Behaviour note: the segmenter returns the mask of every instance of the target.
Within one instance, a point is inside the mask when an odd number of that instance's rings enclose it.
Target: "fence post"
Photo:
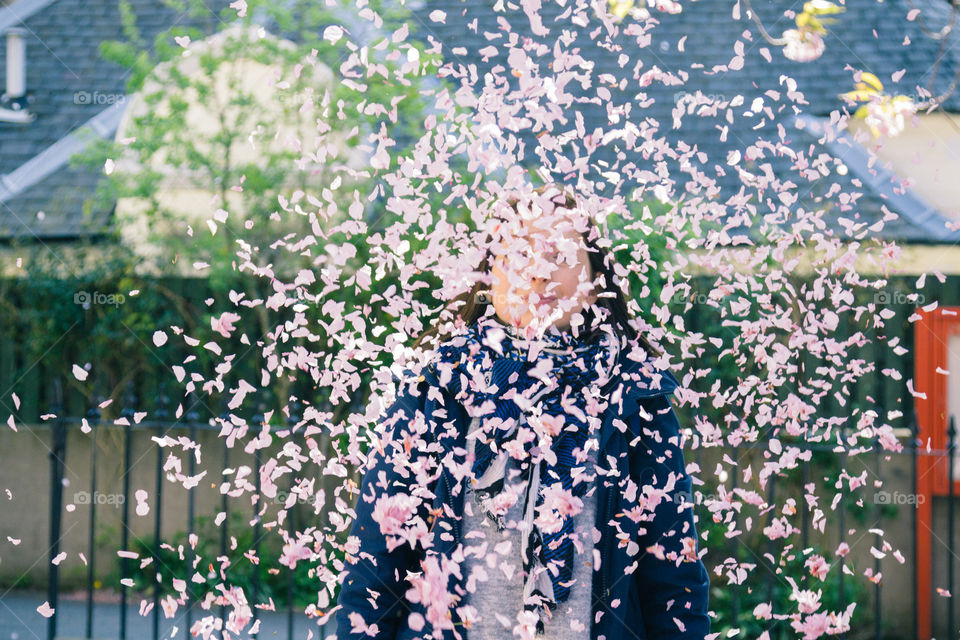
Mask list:
[[[95,404],[87,412],[88,421],[91,427],[92,438],[91,443],[91,470],[90,493],[91,499],[88,504],[90,508],[88,530],[87,586],[86,607],[86,623],[85,636],[88,640],[93,637],[93,618],[94,612],[93,603],[95,568],[95,542],[96,520],[97,463],[98,437],[101,414],[99,410],[99,405],[102,400],[99,396],[95,394]]]
[[[949,547],[948,560],[948,589],[950,593],[954,594],[954,561],[953,554],[955,537],[954,512],[955,484],[954,480],[956,431],[954,417],[950,416],[948,431],[948,454],[949,458],[948,489],[948,543]],[[947,633],[949,638],[955,636],[954,625],[954,605],[947,601],[948,617]]]
[[[294,573],[295,569],[291,567],[288,573],[287,589],[288,593],[288,640],[294,640],[295,577]],[[295,498],[289,513],[289,529],[294,536],[297,532],[297,513],[299,505],[299,493],[294,493],[294,475],[290,474],[289,493]],[[299,418],[299,403],[293,400],[287,422],[289,429],[289,437],[292,442],[293,437]]]
[[[740,458],[740,443],[734,445],[733,459],[735,463],[731,472],[731,495],[735,494],[738,484],[738,473]],[[739,617],[740,609],[738,589],[731,589],[732,613],[731,625],[736,629],[739,625]],[[742,543],[738,536],[738,543],[734,549],[734,557],[736,561],[738,571],[741,553],[740,546]]]
[[[152,636],[154,640],[159,639],[161,581],[160,576],[160,562],[162,530],[163,491],[164,479],[163,475],[164,447],[156,445],[156,476],[155,480],[156,498],[154,526],[154,538],[153,545],[155,577],[153,587]],[[157,401],[157,407],[155,414],[158,425],[157,432],[160,437],[165,436],[164,425],[169,420],[169,399],[166,392],[166,383],[161,381]]]
[[[193,574],[195,561],[194,548],[189,542],[195,533],[195,504],[196,492],[195,487],[188,490],[188,543],[186,547],[187,566],[185,577],[189,602],[186,608],[186,619],[185,632],[188,640],[193,636],[191,630],[193,619],[193,611],[195,604]],[[189,407],[185,415],[188,425],[190,442],[197,446],[197,424],[199,420],[199,413],[196,409],[196,405],[202,402],[195,391],[191,391],[188,395]],[[190,452],[188,459],[188,473],[191,478],[196,476],[196,450]]]
[[[767,584],[767,600],[772,603],[774,602],[774,595],[777,567],[774,559],[774,542],[772,537],[768,537],[766,546],[767,552],[764,562],[768,570],[766,578]],[[768,479],[766,502],[769,506],[775,504],[776,496],[776,483],[777,473],[771,473]],[[778,624],[776,621],[771,629],[770,637],[778,639],[781,635]],[[766,450],[769,451],[772,438],[772,431],[768,429],[764,438],[766,446]],[[767,527],[771,526],[774,516],[774,509],[769,509],[767,516]]]
[[[874,634],[875,640],[882,640],[882,594],[881,585],[878,580],[874,585]],[[879,532],[881,528],[883,518],[881,504],[877,499],[878,487],[874,483],[873,500],[873,511],[875,515],[874,529],[876,529],[874,545],[878,549],[882,549],[883,537]],[[880,453],[881,444],[876,430],[874,430],[872,446],[875,474],[878,478],[881,464]],[[874,576],[882,576],[882,561],[880,557],[875,556],[874,565]]]
[[[58,377],[53,384],[53,405],[50,411],[57,416],[52,425],[52,444],[49,455],[51,462],[51,485],[48,580],[48,604],[54,610],[48,621],[48,640],[54,640],[56,635],[59,581],[58,566],[52,561],[60,554],[61,524],[61,517],[63,498],[63,484],[65,464],[66,426],[62,415],[63,397],[61,381]]]
[[[262,514],[264,510],[261,481],[262,454],[261,447],[256,446],[254,452],[254,478],[256,497],[254,516],[254,558],[251,591],[251,604],[254,622],[259,621],[259,610],[256,606],[259,597],[260,587],[259,571],[260,553],[261,521]],[[266,424],[265,411],[267,407],[262,398],[258,404],[258,412],[253,418],[254,424],[258,425],[260,432],[257,437],[262,433]],[[259,634],[253,634],[256,639]]]
[[[838,519],[840,539],[841,544],[846,542],[847,533],[846,529],[845,518],[846,505],[845,498],[845,485],[841,480],[839,491],[841,496],[838,502]],[[842,469],[847,469],[849,466],[849,447],[846,436],[847,428],[847,423],[845,420],[839,427],[840,438],[842,450]],[[839,581],[838,588],[838,594],[841,609],[845,608],[847,604],[845,600],[845,574],[844,570],[845,560],[845,556],[841,556],[840,561],[838,577]]]
[[[919,590],[918,586],[920,581],[919,572],[919,538],[918,534],[920,502],[918,498],[914,503],[914,508],[912,513],[913,547],[913,590],[913,627],[914,632],[919,638]],[[919,428],[916,407],[914,407],[909,427],[910,431],[912,494],[919,497],[918,467],[919,443]]]
[[[133,407],[136,399],[132,391],[132,386],[128,384],[125,405],[121,412],[121,417],[125,420],[124,431],[123,497],[121,544],[124,552],[129,551],[129,496],[132,453],[132,427],[134,412]],[[127,588],[123,581],[128,578],[128,568],[129,560],[126,556],[121,558],[120,613],[120,640],[126,640],[127,624]]]
[[[230,516],[229,507],[229,490],[222,488],[227,479],[226,471],[230,464],[230,450],[228,438],[222,438],[223,446],[223,455],[221,483],[221,510],[225,516],[220,527],[220,554],[221,558],[227,558],[227,542]],[[226,393],[220,398],[221,404],[220,424],[221,428],[231,423],[230,416],[229,403]],[[221,621],[225,625],[227,620],[226,605],[220,604],[220,615]]]

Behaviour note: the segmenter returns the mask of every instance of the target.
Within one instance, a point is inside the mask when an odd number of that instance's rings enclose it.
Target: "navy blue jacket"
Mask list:
[[[640,371],[640,365],[629,360],[604,390],[609,401],[602,415],[598,459],[613,475],[597,475],[597,512],[595,525],[602,535],[596,544],[603,560],[592,574],[591,640],[645,639],[702,640],[709,634],[708,599],[709,575],[700,557],[700,543],[693,519],[691,477],[686,473],[677,418],[668,397],[679,384],[667,370],[657,383]],[[469,631],[461,624],[454,605],[449,613],[454,626],[432,636],[429,621],[418,633],[407,627],[408,616],[415,611],[425,615],[424,606],[407,600],[407,572],[418,573],[425,553],[451,557],[462,537],[463,485],[451,471],[466,460],[465,432],[471,420],[462,405],[445,392],[430,364],[417,376],[407,369],[396,398],[378,427],[383,454],[371,446],[350,535],[359,538],[359,552],[348,555],[335,612],[336,639],[412,640],[416,638],[467,639]],[[384,488],[425,497],[418,513],[429,526],[430,547],[405,543],[389,551],[379,525],[372,517],[376,497],[384,495]],[[352,633],[349,615],[356,611],[367,625],[376,624],[376,633]],[[448,593],[464,594],[464,582],[451,575]],[[663,499],[648,500],[642,508],[636,501],[652,491]]]

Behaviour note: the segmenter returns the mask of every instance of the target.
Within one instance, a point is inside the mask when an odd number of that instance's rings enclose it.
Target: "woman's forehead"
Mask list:
[[[501,226],[501,245],[506,246],[519,239],[524,239],[531,243],[536,240],[545,241],[552,241],[567,240],[578,241],[582,234],[575,227],[570,217],[557,215],[548,217],[544,216],[526,220],[518,219],[510,224]]]

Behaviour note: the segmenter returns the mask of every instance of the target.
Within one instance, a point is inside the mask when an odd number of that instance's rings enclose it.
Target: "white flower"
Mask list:
[[[867,114],[864,120],[875,135],[894,136],[902,132],[905,127],[907,117],[916,113],[917,108],[915,102],[904,96],[899,96],[892,99],[876,100],[867,104]]]
[[[784,47],[784,56],[791,60],[801,62],[808,62],[819,58],[823,53],[825,49],[825,45],[822,36],[816,31],[809,29],[788,29],[783,34],[783,38],[788,41]]]
[[[682,7],[680,3],[674,0],[647,0],[649,6],[656,8],[657,10],[671,14],[678,14],[682,12]]]

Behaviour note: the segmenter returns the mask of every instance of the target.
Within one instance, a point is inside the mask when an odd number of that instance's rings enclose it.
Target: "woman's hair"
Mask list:
[[[620,287],[614,284],[614,257],[611,252],[597,244],[597,239],[602,235],[590,216],[582,236],[588,253],[591,270],[591,278],[595,281],[598,275],[602,275],[602,290],[598,292],[596,304],[607,312],[603,319],[599,319],[591,306],[580,311],[585,321],[581,328],[581,337],[586,341],[592,341],[602,333],[603,322],[608,323],[620,339],[636,340],[650,355],[661,356],[661,350],[653,345],[631,325],[631,319],[623,292]],[[454,298],[447,307],[459,308],[459,317],[467,327],[485,315],[486,304],[479,301],[478,293],[488,288],[482,279],[476,282],[470,290]],[[556,202],[560,208],[574,209],[578,203],[572,193],[558,185],[548,183],[533,190],[533,194],[542,195],[550,188],[563,195],[563,202]],[[428,338],[433,339],[437,345],[452,336],[448,333],[440,334],[440,327],[445,313],[441,313],[441,317],[429,328],[420,334],[412,347],[417,348]],[[477,271],[484,274],[490,273],[492,256],[489,248]],[[515,213],[519,214],[518,208],[519,198],[515,196],[508,199],[508,203]]]

